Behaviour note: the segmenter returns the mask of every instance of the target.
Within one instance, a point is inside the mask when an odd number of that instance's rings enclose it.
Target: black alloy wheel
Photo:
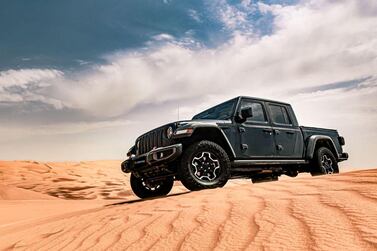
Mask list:
[[[167,195],[171,190],[173,186],[174,182],[174,178],[170,176],[163,179],[158,180],[154,181],[148,180],[148,179],[135,176],[136,175],[132,173],[130,179],[131,187],[135,195],[139,197],[140,198],[147,198]]]
[[[310,173],[314,176],[319,175],[323,175],[330,174],[339,173],[339,170],[337,161],[334,155],[331,150],[326,147],[321,147],[316,150],[316,151],[315,155],[311,164],[311,169]]]
[[[210,188],[223,187],[227,182],[230,175],[230,161],[228,155],[222,147],[213,142],[204,140],[204,141],[197,142],[188,147],[184,152],[182,156],[181,163],[178,169],[178,176],[185,187],[192,191]]]

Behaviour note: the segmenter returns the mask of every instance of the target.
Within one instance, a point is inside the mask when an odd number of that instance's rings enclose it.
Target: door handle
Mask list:
[[[271,129],[266,129],[268,128],[264,129],[263,128],[263,132],[268,133],[270,135],[272,135],[273,130]]]
[[[295,132],[290,131],[286,131],[287,134],[295,134]]]

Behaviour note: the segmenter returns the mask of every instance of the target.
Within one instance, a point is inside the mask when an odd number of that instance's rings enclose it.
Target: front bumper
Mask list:
[[[341,162],[339,161],[344,161],[348,159],[349,156],[348,153],[342,152],[344,153],[339,154],[338,161]]]
[[[182,144],[176,144],[170,146],[157,148],[150,151],[150,152],[137,156],[132,156],[121,164],[121,168],[123,172],[128,173],[135,170],[139,171],[145,168],[148,168],[152,166],[161,165],[173,161],[182,154]]]

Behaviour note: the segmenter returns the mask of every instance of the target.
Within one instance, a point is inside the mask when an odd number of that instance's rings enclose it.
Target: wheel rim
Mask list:
[[[142,184],[146,189],[150,191],[154,191],[158,190],[161,186],[163,182],[162,181],[160,182],[148,182],[144,180],[142,180]]]
[[[195,177],[196,178],[201,181],[206,182],[211,182],[218,178],[218,174],[220,170],[221,166],[220,167],[220,162],[215,154],[208,152],[199,152],[193,159],[191,163],[191,168]]]
[[[333,162],[329,156],[325,154],[321,158],[321,165],[322,169],[324,172],[324,173],[328,174],[332,174],[334,173]]]

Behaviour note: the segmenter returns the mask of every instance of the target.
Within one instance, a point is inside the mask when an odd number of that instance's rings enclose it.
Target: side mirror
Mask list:
[[[242,119],[246,120],[248,118],[253,116],[252,112],[252,108],[250,107],[245,107],[247,108],[243,108],[241,111],[241,115]]]

